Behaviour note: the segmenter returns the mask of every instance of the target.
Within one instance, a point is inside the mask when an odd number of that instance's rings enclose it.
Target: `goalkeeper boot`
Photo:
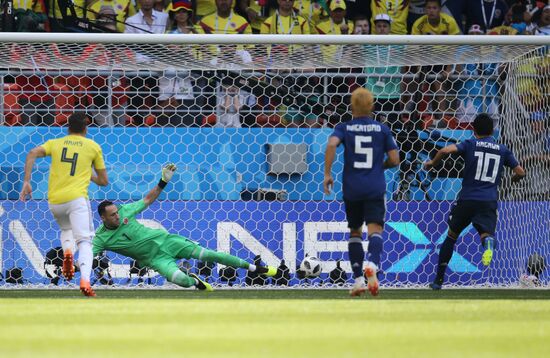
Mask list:
[[[65,278],[70,281],[74,276],[75,271],[73,261],[73,255],[71,251],[72,250],[65,250],[64,253],[64,257],[62,267],[62,273]]]
[[[96,295],[90,284],[90,282],[82,279],[80,281],[80,289],[83,295],[87,297],[96,297]]]
[[[270,266],[257,266],[256,271],[259,274],[266,275],[264,276],[270,277],[274,277],[277,273],[277,268]]]
[[[364,270],[364,275],[367,280],[367,288],[371,294],[373,296],[377,296],[379,291],[379,283],[377,275],[377,269],[376,265],[370,262],[368,262]]]
[[[196,285],[195,285],[198,290],[203,290],[209,292],[213,291],[213,289],[211,285],[207,282],[204,280],[203,280],[197,275],[193,273],[190,273],[189,276],[197,281]]]
[[[484,240],[484,244],[485,250],[482,255],[482,262],[484,266],[489,266],[492,260],[493,255],[494,239],[489,237]]]
[[[429,287],[433,290],[438,291],[436,290],[440,290],[442,289],[442,285],[435,282],[433,282],[429,284]]]

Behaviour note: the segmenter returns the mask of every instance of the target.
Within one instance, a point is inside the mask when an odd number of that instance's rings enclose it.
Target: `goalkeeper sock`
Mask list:
[[[173,273],[171,279],[170,277],[169,281],[178,285],[186,288],[198,285],[198,281],[185,274],[185,273],[179,270],[178,270]]]
[[[443,283],[446,269],[451,258],[453,254],[453,251],[456,240],[452,239],[451,237],[447,236],[442,245],[440,249],[438,263],[437,273],[436,278],[434,282],[440,285]]]
[[[383,249],[383,242],[381,234],[375,233],[368,237],[369,244],[368,245],[369,261],[375,264],[380,269],[381,254]]]
[[[363,264],[365,252],[362,243],[362,237],[351,237],[348,244],[349,258],[354,278],[361,277],[363,276]]]
[[[77,245],[79,254],[78,255],[78,261],[81,274],[81,279],[85,280],[89,282],[90,280],[92,268],[93,259],[92,246],[91,242],[88,240],[80,240]]]
[[[236,268],[240,268],[249,269],[250,265],[249,263],[235,256],[226,253],[214,251],[212,250],[201,248],[197,254],[194,250],[191,256],[196,259],[203,261],[210,262],[214,262],[229,266]]]

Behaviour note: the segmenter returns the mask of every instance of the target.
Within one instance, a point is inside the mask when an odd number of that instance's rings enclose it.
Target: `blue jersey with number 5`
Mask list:
[[[514,168],[519,165],[513,154],[505,145],[496,143],[492,137],[487,137],[479,139],[471,139],[457,144],[458,152],[464,159],[465,164],[463,176],[462,188],[458,196],[458,200],[496,201],[498,197],[498,185],[500,184],[503,168],[505,166]]]
[[[367,117],[360,117],[336,126],[332,135],[339,138],[344,146],[343,194],[345,200],[356,201],[356,200],[377,199],[383,197],[386,191],[386,185],[383,165],[385,154],[391,150],[398,149],[390,131],[387,126]]]

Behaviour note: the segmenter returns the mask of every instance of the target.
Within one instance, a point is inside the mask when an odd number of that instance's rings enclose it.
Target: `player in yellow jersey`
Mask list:
[[[95,141],[86,138],[88,117],[83,113],[73,113],[68,120],[68,135],[60,138],[49,140],[43,144],[31,150],[27,155],[25,163],[24,183],[20,195],[20,200],[25,201],[28,197],[32,198],[32,187],[30,181],[33,168],[36,158],[51,156],[51,161],[48,185],[48,200],[50,209],[61,230],[61,242],[64,254],[62,273],[70,281],[74,275],[73,256],[75,252],[75,243],[78,248],[79,254],[78,260],[81,272],[80,289],[85,296],[96,296],[90,285],[90,278],[93,260],[92,253],[92,242],[94,231],[91,208],[88,197],[88,189],[90,180],[100,186],[107,186],[108,178],[101,148]]]

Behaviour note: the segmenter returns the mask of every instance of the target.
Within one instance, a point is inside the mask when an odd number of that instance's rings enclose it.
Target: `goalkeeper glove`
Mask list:
[[[168,182],[172,179],[173,175],[177,168],[175,164],[171,163],[167,163],[164,167],[163,166],[161,179],[158,185],[161,189],[165,189],[164,188]]]

